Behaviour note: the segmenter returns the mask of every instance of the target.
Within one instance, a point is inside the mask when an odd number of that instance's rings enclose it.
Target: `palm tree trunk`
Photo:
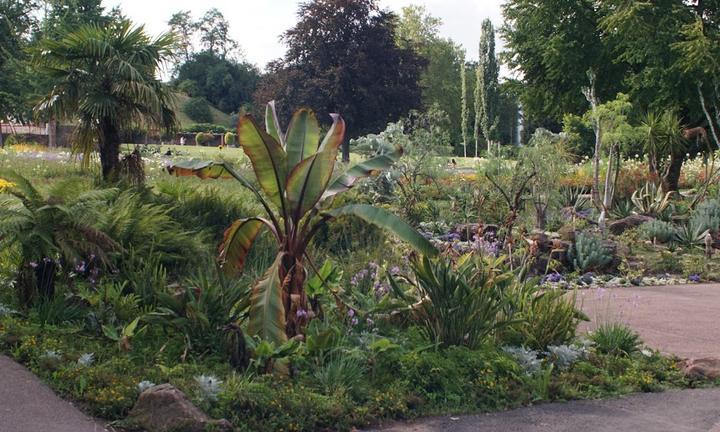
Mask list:
[[[117,181],[119,172],[119,158],[120,136],[118,128],[108,119],[103,119],[100,127],[102,132],[102,136],[100,146],[100,156],[103,179],[107,181]]]

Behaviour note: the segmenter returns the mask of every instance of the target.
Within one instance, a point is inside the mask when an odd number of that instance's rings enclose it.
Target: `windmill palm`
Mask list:
[[[78,126],[75,137],[75,150],[84,156],[83,163],[88,166],[92,150],[99,148],[103,179],[114,180],[118,177],[120,138],[121,130],[135,126],[158,127],[170,130],[175,126],[176,120],[171,104],[172,93],[157,77],[158,70],[164,61],[170,58],[174,39],[172,34],[164,34],[152,40],[141,27],[135,27],[128,21],[121,21],[116,24],[103,27],[94,24],[86,25],[68,33],[56,40],[46,40],[42,42],[35,56],[35,61],[54,83],[52,90],[35,108],[36,114],[48,117],[77,121]]]

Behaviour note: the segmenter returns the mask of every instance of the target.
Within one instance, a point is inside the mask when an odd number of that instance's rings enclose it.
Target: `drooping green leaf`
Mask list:
[[[320,137],[320,128],[315,114],[309,109],[304,108],[295,112],[288,128],[286,139],[286,144],[288,171],[292,170],[296,165],[305,159],[314,152],[317,147]]]
[[[191,176],[196,176],[202,179],[228,179],[233,177],[226,168],[224,163],[211,161],[194,159],[179,161],[167,167],[168,172],[176,177]]]
[[[258,218],[248,218],[235,221],[231,226],[226,229],[223,240],[220,246],[220,250],[219,259],[223,269],[226,274],[236,274],[242,272],[247,255],[261,229],[265,226],[272,228],[272,224],[268,221]]]
[[[335,163],[336,151],[329,149],[317,153],[307,158],[295,166],[288,176],[286,187],[286,192],[288,203],[292,217],[298,222],[306,212],[313,208],[323,195],[330,181]]]
[[[317,151],[323,151],[329,148],[339,149],[339,148],[343,141],[345,134],[345,122],[339,114],[331,114],[332,120],[333,118],[333,123],[331,127],[324,138]]]
[[[367,222],[389,231],[396,235],[425,256],[433,257],[438,253],[437,249],[424,237],[417,232],[414,228],[398,217],[382,209],[368,205],[360,204],[344,206],[325,213],[332,217],[337,217],[349,215],[358,217]]]
[[[346,191],[353,187],[359,179],[375,175],[393,165],[402,156],[403,152],[402,148],[398,147],[392,152],[382,154],[355,165],[342,174],[333,181],[327,189],[323,196],[324,199]]]
[[[267,103],[266,108],[265,116],[266,132],[280,143],[282,147],[285,147],[285,140],[284,135],[279,124],[275,106],[275,101],[271,101]]]
[[[278,344],[284,343],[287,339],[285,331],[285,313],[282,300],[283,282],[280,277],[279,270],[284,254],[280,253],[264,275],[253,285],[249,315],[248,332],[250,336],[258,336],[263,339]]]
[[[284,212],[285,210],[283,191],[287,176],[287,155],[279,142],[259,128],[252,116],[246,115],[241,118],[238,127],[238,141],[245,153],[250,159],[257,179],[262,189],[274,204]]]

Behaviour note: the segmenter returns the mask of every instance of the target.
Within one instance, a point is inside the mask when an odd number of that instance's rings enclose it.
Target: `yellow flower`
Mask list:
[[[0,192],[4,192],[4,191],[13,187],[16,186],[15,183],[13,183],[9,181],[2,178],[0,178]]]

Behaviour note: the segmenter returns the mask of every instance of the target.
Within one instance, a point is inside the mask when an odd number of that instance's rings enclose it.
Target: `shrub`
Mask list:
[[[214,135],[210,133],[200,132],[198,133],[197,133],[195,138],[196,144],[196,145],[201,146],[199,145],[204,145],[210,142],[214,139]]]
[[[638,351],[641,343],[638,334],[628,327],[619,323],[614,323],[610,324],[604,324],[598,327],[591,335],[591,340],[595,343],[595,347],[598,352],[605,354],[623,356],[628,356]]]
[[[226,146],[230,146],[235,144],[236,142],[237,136],[235,133],[231,132],[226,132],[224,136],[224,143]]]
[[[605,246],[600,238],[584,233],[579,233],[576,237],[575,242],[569,250],[569,257],[575,269],[584,272],[599,270],[610,264],[613,258],[609,249]]]
[[[209,104],[203,97],[193,97],[187,100],[183,106],[183,110],[191,120],[202,123],[211,123],[213,119]]]
[[[711,200],[706,200],[699,204],[690,219],[690,224],[691,224],[703,230],[709,230],[716,233],[720,228],[720,201],[713,199]]]
[[[423,331],[430,341],[446,346],[458,345],[472,347],[476,347],[483,343],[490,335],[507,324],[499,314],[510,301],[506,294],[506,288],[513,283],[513,273],[503,272],[499,267],[500,260],[482,259],[469,259],[453,268],[453,264],[441,259],[434,261],[424,257],[414,260],[411,264],[420,298],[417,316],[422,325]]]
[[[224,133],[228,131],[228,128],[224,127],[225,126],[209,123],[196,123],[190,125],[182,130],[182,132],[187,133],[209,132],[214,133]]]
[[[702,222],[691,219],[687,224],[683,225],[676,230],[675,237],[676,241],[682,246],[686,248],[702,248],[704,245],[704,240],[706,235],[709,231]]]
[[[644,238],[661,243],[668,243],[675,240],[677,229],[673,224],[659,220],[652,220],[641,225],[640,230],[641,233]]]

